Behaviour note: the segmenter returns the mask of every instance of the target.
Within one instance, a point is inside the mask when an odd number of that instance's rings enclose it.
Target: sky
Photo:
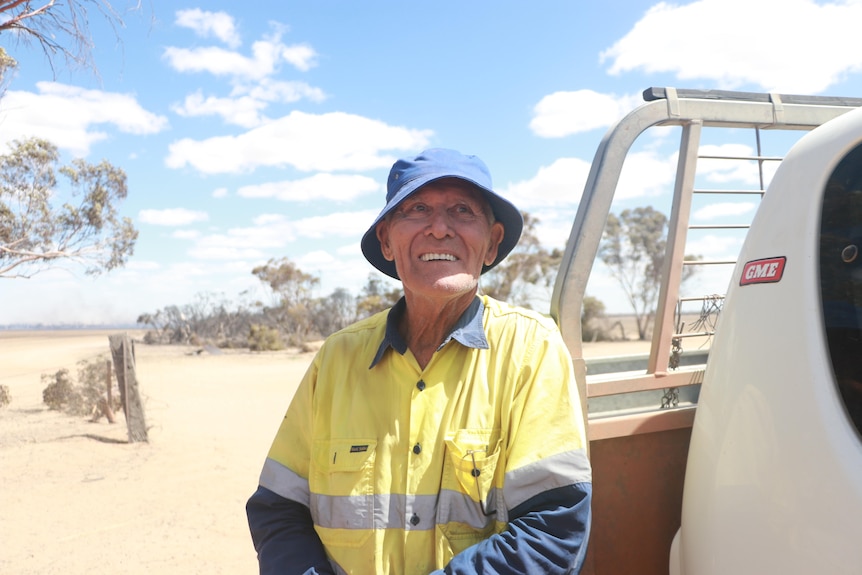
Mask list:
[[[394,161],[432,147],[452,148],[481,157],[490,168],[496,190],[539,220],[537,235],[546,248],[564,248],[595,150],[610,126],[643,102],[642,91],[652,86],[862,97],[862,52],[857,45],[862,3],[801,0],[705,0],[686,2],[545,0],[531,3],[503,0],[415,2],[323,0],[315,2],[144,2],[140,10],[123,14],[124,26],[113,28],[91,9],[92,58],[96,72],[47,58],[40,48],[3,31],[0,43],[19,65],[0,100],[0,154],[16,139],[42,137],[58,145],[65,164],[78,157],[94,164],[106,160],[127,172],[129,195],[119,208],[140,232],[135,251],[125,267],[92,278],[73,262],[24,278],[0,278],[0,325],[130,324],[142,314],[207,298],[238,302],[262,298],[262,286],[250,270],[272,259],[286,258],[319,280],[318,297],[342,287],[356,294],[375,272],[360,253],[359,240],[384,204],[386,174]],[[675,147],[657,135],[628,163],[614,202],[616,209],[663,204],[672,187]],[[756,207],[748,202],[699,207],[691,223],[750,216]],[[594,291],[612,312],[626,312],[626,303],[599,265]],[[707,238],[691,248],[705,258],[720,258],[734,243]]]

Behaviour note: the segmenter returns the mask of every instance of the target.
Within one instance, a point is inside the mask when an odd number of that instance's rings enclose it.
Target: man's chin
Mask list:
[[[432,279],[423,288],[411,290],[420,293],[424,293],[429,296],[450,297],[455,297],[469,293],[476,293],[478,286],[478,278],[466,273],[460,273]]]

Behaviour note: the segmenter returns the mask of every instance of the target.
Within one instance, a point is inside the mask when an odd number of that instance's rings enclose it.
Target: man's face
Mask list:
[[[504,230],[500,222],[491,223],[493,218],[490,208],[481,192],[468,183],[458,179],[443,179],[428,183],[402,202],[377,228],[377,234],[385,259],[394,262],[405,291],[434,298],[450,298],[476,291],[483,265],[490,265],[495,260]]]

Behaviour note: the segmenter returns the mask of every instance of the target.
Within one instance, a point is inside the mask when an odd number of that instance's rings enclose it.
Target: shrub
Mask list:
[[[248,346],[251,351],[276,351],[284,349],[284,345],[281,339],[279,332],[275,328],[259,325],[251,325],[248,340]]]
[[[162,343],[158,333],[154,330],[150,330],[145,333],[143,340],[144,344],[152,345]]]
[[[74,387],[67,369],[61,369],[52,375],[46,374],[41,374],[41,380],[43,384],[48,384],[43,390],[43,402],[52,410],[61,410],[70,402],[74,392]]]
[[[41,374],[41,380],[46,386],[43,391],[43,402],[52,410],[62,411],[72,415],[90,415],[99,409],[99,401],[103,399],[106,394],[105,390],[106,368],[107,359],[99,358],[91,361],[84,360],[78,363],[78,384],[76,385],[72,377],[67,369],[62,369],[53,374]],[[117,410],[121,408],[119,392],[117,391],[112,394],[112,410]],[[111,373],[112,386],[114,380]]]
[[[4,385],[0,385],[0,407],[5,407],[11,403],[11,394],[8,386]]]

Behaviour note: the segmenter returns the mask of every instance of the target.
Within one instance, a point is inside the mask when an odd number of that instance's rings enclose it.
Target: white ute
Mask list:
[[[741,250],[709,355],[693,427],[685,478],[681,527],[671,549],[671,575],[861,573],[860,518],[862,514],[862,411],[862,203],[862,110],[856,110],[828,122],[803,137],[785,157],[768,188]]]
[[[862,99],[652,88],[644,92],[645,102],[608,131],[596,152],[555,284],[551,308],[571,354],[587,417],[593,475],[593,527],[583,575],[692,575],[837,574],[862,573],[862,293]],[[584,359],[581,329],[581,306],[625,160],[639,135],[654,127],[667,139],[668,127],[679,132],[679,159],[673,184],[666,249],[649,355],[633,358]],[[738,203],[742,197],[761,202],[753,219],[743,225],[692,225],[691,213],[720,193]],[[735,233],[742,251],[724,261],[683,261],[689,235]],[[735,160],[760,173],[760,185],[752,189],[710,189],[712,181],[697,170]],[[725,266],[720,285],[700,293],[686,293],[685,266]],[[750,132],[757,144],[713,146],[712,141],[740,142]],[[787,144],[776,156],[765,151],[767,140]]]

